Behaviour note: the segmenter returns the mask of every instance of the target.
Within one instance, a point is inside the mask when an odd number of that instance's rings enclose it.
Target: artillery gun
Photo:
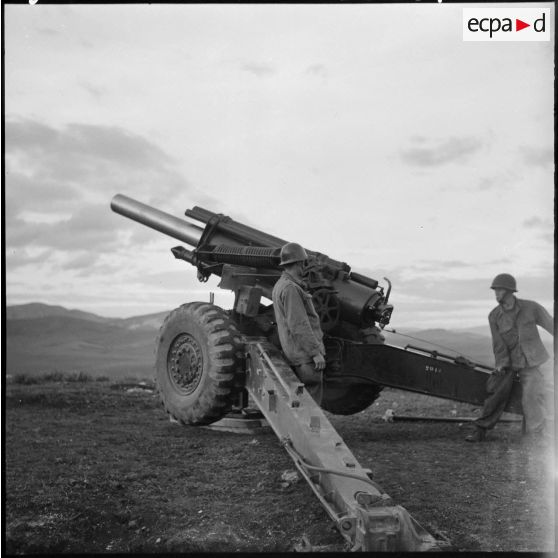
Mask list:
[[[281,354],[275,321],[270,292],[280,275],[279,253],[286,241],[197,206],[184,212],[190,220],[180,219],[118,193],[110,202],[113,211],[183,242],[191,247],[177,246],[171,249],[174,256],[196,267],[198,279],[204,283],[212,274],[220,277],[219,288],[234,291],[234,307],[228,311],[208,302],[189,302],[172,311],[162,324],[156,344],[155,364],[158,388],[165,410],[184,425],[208,425],[219,421],[234,409],[246,409],[251,397],[338,529],[355,551],[417,551],[447,548],[449,542],[426,531],[403,507],[396,505],[372,478],[372,472],[360,465],[322,411],[348,416],[368,408],[386,386],[482,406],[486,395],[485,386],[490,367],[413,346],[402,348],[386,344],[381,330],[388,324],[394,307],[389,303],[391,284],[386,277],[387,288],[380,286],[378,281],[353,271],[349,265],[309,249],[303,277],[321,322],[326,350],[322,409],[311,398]],[[516,384],[506,411],[521,413],[520,392]]]

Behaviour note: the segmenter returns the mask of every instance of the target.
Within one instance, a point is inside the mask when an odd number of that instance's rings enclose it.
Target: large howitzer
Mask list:
[[[110,204],[113,211],[188,244],[192,249],[177,246],[171,249],[174,256],[196,266],[199,281],[206,281],[213,274],[221,278],[219,287],[233,291],[235,296],[233,310],[226,311],[212,304],[199,302],[185,304],[170,313],[161,327],[156,349],[157,383],[166,411],[184,424],[205,425],[216,422],[236,407],[246,406],[251,396],[344,537],[360,550],[426,550],[439,547],[443,542],[428,533],[400,506],[395,506],[384,492],[369,479],[371,472],[360,466],[320,409],[308,395],[281,355],[272,304],[265,305],[261,299],[271,299],[272,288],[280,275],[279,252],[286,241],[199,207],[186,210],[186,216],[197,223],[180,219],[122,195],[116,195]],[[385,278],[387,290],[379,286],[378,281],[355,272],[346,264],[315,251],[307,250],[309,256],[304,269],[304,281],[311,294],[325,334],[326,362],[322,408],[335,414],[353,414],[367,408],[387,386],[480,405],[486,396],[485,386],[489,367],[414,347],[404,349],[386,344],[380,330],[390,321],[393,308],[389,301],[391,283]],[[520,412],[517,385],[506,410]]]
[[[197,267],[199,280],[205,281],[212,273],[223,278],[220,287],[234,291],[237,297],[234,310],[240,315],[252,317],[258,313],[250,311],[262,295],[271,300],[271,290],[280,273],[278,266],[280,249],[287,241],[267,234],[236,222],[228,217],[197,207],[186,211],[186,216],[204,223],[205,228],[178,219],[121,195],[116,195],[112,202],[112,210],[196,247],[193,251],[178,247],[171,249],[176,258],[182,259]],[[392,307],[387,304],[389,289],[385,296],[377,281],[351,271],[348,265],[317,252],[307,250],[309,257],[305,272],[306,286],[312,295],[320,317],[323,331],[331,331],[343,321],[363,329],[372,326],[377,322],[384,325],[389,323]]]

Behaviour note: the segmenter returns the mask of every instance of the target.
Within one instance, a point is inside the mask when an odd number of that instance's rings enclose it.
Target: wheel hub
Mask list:
[[[183,333],[174,339],[169,349],[168,355],[167,368],[169,377],[177,390],[183,394],[188,395],[194,392],[201,380],[203,369],[203,354],[199,343],[189,334]]]

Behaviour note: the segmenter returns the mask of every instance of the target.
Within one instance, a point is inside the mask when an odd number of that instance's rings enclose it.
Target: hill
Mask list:
[[[160,327],[164,319],[169,313],[165,311],[157,313],[144,315],[121,319],[110,319],[110,324],[117,325],[133,330],[137,329],[158,330]]]
[[[121,324],[114,324],[59,315],[49,317],[6,320],[6,368],[8,374],[37,374],[54,371],[82,371],[94,374],[121,377],[127,376],[148,377],[152,376],[156,328],[127,327]]]
[[[6,306],[6,320],[33,319],[55,317],[65,317],[78,318],[91,321],[102,322],[107,319],[95,314],[79,310],[67,309],[61,306],[57,306],[40,303],[29,303],[29,304]]]
[[[425,330],[412,330],[412,332],[402,329],[392,333],[388,328],[383,332],[387,343],[398,346],[404,347],[408,345],[442,353],[451,356],[463,356],[475,362],[490,366],[494,364],[491,339],[489,335],[484,335],[464,330],[429,329]]]
[[[84,320],[124,327],[130,329],[158,329],[168,312],[162,312],[126,318],[111,318],[103,317],[93,313],[41,303],[28,303],[30,304],[16,305],[6,307],[6,320],[32,320],[42,318],[60,317],[61,318],[78,318]]]
[[[127,318],[107,318],[91,313],[38,303],[6,307],[6,369],[8,374],[38,374],[57,370],[66,372],[83,371],[95,375],[152,377],[153,373],[155,343],[158,329],[168,312],[163,312]],[[417,330],[412,328],[393,330],[388,327],[383,331],[387,343],[403,347],[410,345],[454,356],[462,355],[475,362],[492,366],[494,361],[490,336],[486,328],[451,330],[439,329]],[[551,353],[552,349],[551,343],[544,341]],[[486,334],[478,333],[486,330]]]

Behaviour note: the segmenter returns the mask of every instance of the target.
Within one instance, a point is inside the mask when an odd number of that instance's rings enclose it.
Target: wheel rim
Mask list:
[[[203,371],[203,355],[201,347],[194,337],[188,334],[184,333],[174,339],[168,351],[167,368],[168,376],[177,391],[184,395],[188,395],[194,392],[201,380]]]

